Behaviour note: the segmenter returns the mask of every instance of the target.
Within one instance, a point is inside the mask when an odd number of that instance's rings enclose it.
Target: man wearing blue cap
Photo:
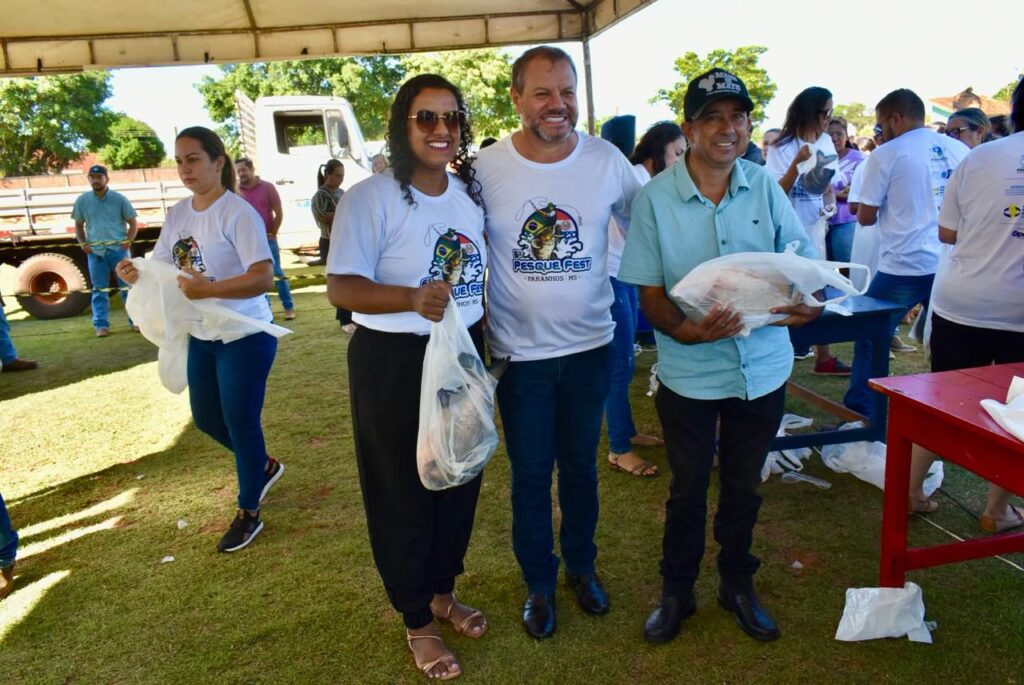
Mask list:
[[[109,336],[109,295],[107,291],[110,281],[110,274],[115,271],[116,264],[127,256],[129,247],[137,232],[136,212],[125,196],[108,188],[108,171],[103,165],[93,165],[87,175],[92,189],[77,198],[72,211],[78,242],[87,256],[89,273],[93,289],[91,300],[92,321],[97,337]],[[118,279],[121,289],[120,294],[123,301],[127,300],[126,284]],[[139,330],[132,324],[133,330]]]
[[[644,626],[645,637],[652,642],[666,642],[677,636],[683,621],[697,610],[694,589],[704,551],[708,487],[719,424],[720,490],[713,535],[720,546],[718,602],[733,614],[743,631],[760,641],[778,638],[778,628],[755,594],[752,580],[760,562],[751,553],[753,532],[761,502],[757,491],[761,470],[783,415],[785,384],[792,370],[792,350],[785,326],[802,324],[816,317],[820,310],[803,305],[777,307],[772,311],[789,315],[777,324],[753,330],[747,338],[737,337],[741,329],[739,313],[715,306],[700,322],[687,317],[665,294],[697,265],[723,255],[742,252],[781,252],[794,241],[799,255],[816,256],[807,235],[779,185],[757,164],[741,159],[749,144],[751,101],[743,81],[722,69],[714,69],[692,80],[685,95],[683,129],[690,146],[682,160],[647,184],[635,200],[618,279],[640,286],[641,309],[656,329],[659,362],[656,407],[663,427],[668,460],[672,474],[663,541],[661,601]]]

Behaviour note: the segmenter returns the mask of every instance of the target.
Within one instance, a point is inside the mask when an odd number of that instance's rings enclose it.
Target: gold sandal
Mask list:
[[[660,472],[656,464],[640,459],[633,452],[619,453],[610,452],[607,460],[610,468],[617,471],[628,473],[635,477],[644,478],[653,478],[659,476]],[[628,454],[633,454],[639,460],[637,464],[631,468],[626,467],[619,463],[621,458]]]
[[[421,664],[417,659],[417,655],[413,647],[414,640],[431,639],[441,642],[444,647],[443,639],[437,635],[412,635],[407,632],[407,642],[417,667],[430,679],[449,680],[459,677],[461,674],[461,667],[453,654],[445,648],[446,651],[439,657],[429,662]],[[444,675],[431,675],[431,671],[441,663],[449,668]],[[456,666],[454,670],[450,667]]]
[[[488,625],[486,619],[480,610],[465,606],[472,611],[468,616],[457,624],[451,617],[452,610],[457,602],[456,596],[452,592],[452,598],[446,610],[443,615],[432,611],[437,619],[451,624],[456,633],[475,639],[483,636],[487,631]],[[481,629],[479,633],[468,632],[476,619],[481,619],[480,625]]]

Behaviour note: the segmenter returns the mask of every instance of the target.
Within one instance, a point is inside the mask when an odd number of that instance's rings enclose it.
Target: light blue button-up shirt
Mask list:
[[[110,249],[119,249],[116,244],[95,244],[115,241],[124,242],[128,230],[127,221],[137,215],[129,200],[123,195],[108,188],[102,199],[91,190],[76,198],[71,217],[76,221],[84,221],[87,241],[94,252],[100,256]]]
[[[698,191],[683,159],[646,185],[634,201],[631,221],[618,277],[622,281],[642,286],[663,286],[667,292],[698,264],[728,254],[743,252],[783,252],[787,244],[797,241],[799,254],[811,258],[818,256],[790,203],[778,183],[758,165],[738,159],[730,176],[729,188],[717,206]],[[659,331],[655,332],[658,349],[658,378],[674,393],[693,399],[708,400],[731,398],[755,399],[774,391],[787,380],[792,370],[793,352],[786,327],[768,326],[753,330],[748,338],[738,337],[685,346]]]

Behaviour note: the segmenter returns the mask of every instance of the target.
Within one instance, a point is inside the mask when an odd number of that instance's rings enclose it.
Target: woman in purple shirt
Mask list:
[[[850,261],[856,222],[856,216],[849,210],[848,197],[854,171],[865,158],[853,145],[848,136],[848,127],[846,119],[835,117],[829,122],[827,131],[839,156],[839,173],[834,178],[833,186],[836,198],[837,211],[829,220],[829,229],[826,235],[827,259],[844,262]]]

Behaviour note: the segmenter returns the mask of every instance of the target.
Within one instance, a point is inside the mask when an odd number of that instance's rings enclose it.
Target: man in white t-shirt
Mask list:
[[[522,618],[527,632],[538,639],[550,636],[555,630],[554,594],[559,567],[552,531],[551,479],[557,463],[559,504],[561,509],[560,546],[570,583],[584,612],[603,615],[608,609],[608,597],[595,572],[596,546],[593,539],[598,515],[596,456],[608,383],[609,346],[615,329],[610,313],[613,297],[607,270],[608,222],[614,216],[621,226],[628,227],[629,207],[640,186],[625,157],[613,145],[575,130],[577,119],[576,72],[570,56],[558,48],[543,46],[526,51],[513,65],[511,97],[522,121],[521,129],[479,153],[476,168],[486,206],[490,273],[487,285],[489,340],[492,357],[511,359],[497,390],[512,474],[513,547],[529,591]]]
[[[946,186],[956,167],[968,152],[968,148],[957,140],[934,132],[925,125],[924,102],[910,89],[898,89],[885,96],[875,107],[877,128],[886,142],[865,161],[857,218],[863,230],[879,230],[880,257],[877,271],[866,294],[871,297],[899,303],[908,311],[917,304],[927,305],[939,259],[938,216]],[[865,415],[869,414],[872,396],[866,384],[872,369],[872,347],[868,340],[855,342],[855,354],[849,388],[844,399],[846,406]],[[898,344],[893,349],[902,351]]]

